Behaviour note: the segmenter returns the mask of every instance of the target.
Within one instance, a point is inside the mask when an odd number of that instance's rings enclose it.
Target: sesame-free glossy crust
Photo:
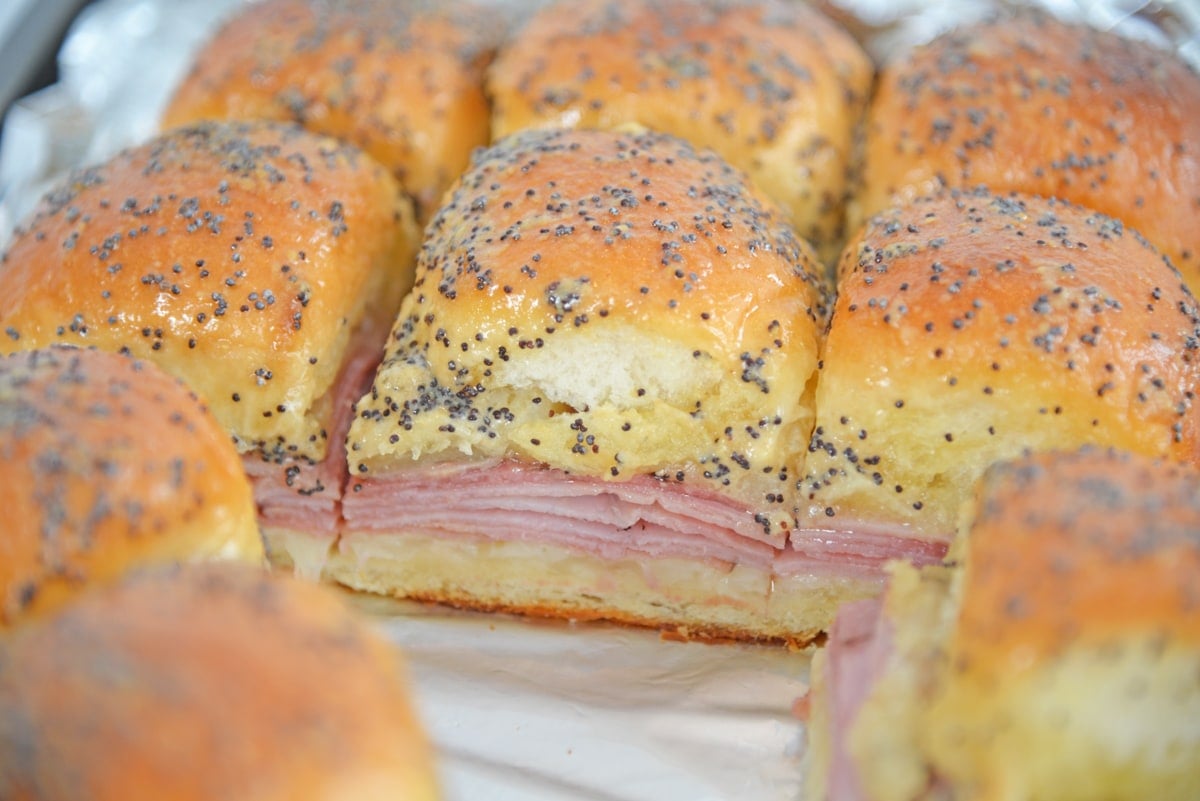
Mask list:
[[[267,575],[260,570],[234,565],[205,565],[148,572],[84,597],[58,615],[22,628],[0,646],[0,784],[6,798],[34,801],[171,799],[197,801],[238,798],[247,801],[382,801],[389,798],[428,801],[438,798],[431,750],[414,714],[399,653],[327,587]]]
[[[431,213],[445,188],[466,168],[471,150],[488,142],[489,108],[483,89],[483,70],[501,30],[489,10],[461,2],[391,2],[383,0],[269,0],[247,5],[220,27],[195,57],[190,73],[175,91],[162,120],[167,128],[202,119],[269,119],[292,122],[359,146],[391,170],[417,202],[423,219]]]
[[[493,100],[493,137],[532,127],[617,128],[632,123],[684,137],[698,147],[711,147],[742,170],[784,209],[797,230],[832,262],[841,240],[842,209],[852,160],[852,134],[865,108],[874,71],[870,60],[848,33],[818,11],[803,4],[766,0],[748,2],[723,0],[644,2],[637,0],[592,0],[548,4],[502,49],[488,74],[488,88]]]
[[[184,380],[206,400],[218,420],[237,438],[240,449],[321,459],[327,451],[326,432],[333,410],[328,400],[354,330],[375,320],[385,328],[410,283],[415,234],[411,208],[388,173],[356,149],[285,123],[205,123],[179,128],[77,173],[48,195],[18,231],[0,262],[0,353],[65,343],[119,350],[152,361]]]
[[[817,422],[807,462],[803,519],[814,525],[852,525],[859,519],[897,522],[931,534],[951,535],[961,503],[987,464],[1031,449],[1072,448],[1091,443],[1189,462],[1200,461],[1200,423],[1195,395],[1200,387],[1200,324],[1196,302],[1178,275],[1141,237],[1111,218],[1064,202],[978,190],[925,199],[873,218],[843,257],[836,303],[816,395]]]
[[[0,357],[0,506],[5,516],[0,535],[0,628],[55,610],[95,584],[111,581],[137,566],[214,558],[239,559],[262,564],[264,557],[250,487],[228,435],[187,387],[152,364],[97,350],[58,347]]]
[[[869,111],[862,187],[851,215],[855,224],[889,206],[942,188],[986,185],[997,191],[1013,190],[1063,198],[1106,213],[1137,229],[1175,262],[1194,292],[1200,292],[1200,228],[1195,221],[1200,209],[1200,77],[1172,52],[1087,26],[1063,23],[1048,14],[1025,10],[944,34],[881,70],[879,87]]]

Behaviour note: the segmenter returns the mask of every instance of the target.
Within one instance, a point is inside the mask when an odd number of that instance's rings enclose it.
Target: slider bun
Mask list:
[[[57,615],[22,628],[0,646],[0,787],[5,797],[43,801],[75,799],[142,799],[275,801],[402,799],[420,801],[437,798],[429,745],[414,716],[398,653],[327,588],[234,565],[206,565],[148,572],[83,597]]]
[[[1012,190],[1064,198],[1116,217],[1146,236],[1179,267],[1194,293],[1200,292],[1200,227],[1195,224],[1200,202],[1200,77],[1171,52],[1089,27],[1060,22],[1046,13],[1025,10],[947,33],[882,70],[868,118],[862,189],[850,213],[854,224],[877,212],[944,187],[990,186],[995,192]]]
[[[6,517],[0,542],[0,628],[52,610],[95,583],[113,580],[135,566],[214,558],[264,562],[250,487],[229,437],[186,386],[151,364],[108,353],[63,346],[0,357],[0,505]]]
[[[1200,471],[1134,455],[1090,449],[1074,454],[1042,454],[991,469],[978,489],[970,531],[956,546],[961,567],[947,616],[957,620],[948,644],[942,690],[928,710],[924,746],[938,772],[954,784],[956,798],[1185,799],[1200,797],[1200,614],[1196,578],[1200,573]]]
[[[974,190],[924,199],[873,218],[845,253],[816,396],[817,421],[806,466],[804,519],[811,525],[851,526],[856,521],[890,521],[932,535],[952,533],[961,502],[988,464],[1030,450],[1071,449],[1090,443],[1182,461],[1200,462],[1200,423],[1195,396],[1200,384],[1200,322],[1195,301],[1176,272],[1145,241],[1109,217],[1060,201]]]
[[[699,147],[711,147],[752,179],[785,210],[793,225],[832,262],[838,251],[854,129],[865,110],[873,74],[872,62],[848,33],[819,12],[803,4],[769,0],[749,2],[671,0],[649,3],[638,0],[590,0],[547,5],[502,48],[488,74],[488,88],[493,100],[492,133],[495,138],[529,127],[576,127],[611,129],[632,123],[684,137]]]
[[[795,483],[795,457],[806,443],[813,416],[811,391],[826,292],[813,254],[742,175],[715,156],[664,134],[561,131],[524,131],[480,152],[427,230],[414,290],[404,301],[388,351],[370,394],[362,399],[349,436],[351,476],[444,460],[514,458],[617,481],[655,472],[781,510],[772,518],[775,534],[790,525],[791,509],[781,501]]]
[[[1104,643],[1128,634],[1154,632],[1166,645],[1172,643],[1200,649],[1200,609],[1196,602],[1195,576],[1200,575],[1200,472],[1193,467],[1089,446],[1075,453],[1041,453],[992,466],[979,484],[965,515],[970,523],[951,556],[965,565],[958,607],[955,651],[965,657],[961,671],[993,675],[1006,672],[1015,653],[1024,664],[1047,660],[1075,645]]]
[[[391,170],[417,201],[423,217],[435,208],[442,192],[467,165],[472,148],[488,143],[489,109],[483,89],[483,70],[492,48],[487,11],[461,2],[387,2],[383,0],[267,0],[245,6],[219,29],[195,57],[193,66],[170,100],[162,120],[167,128],[202,119],[269,119],[294,122],[314,131],[354,143]]]
[[[1149,457],[1089,446],[1078,450],[1034,453],[991,466],[974,488],[947,565],[920,567],[894,561],[878,620],[844,609],[836,642],[813,660],[814,693],[809,798],[826,798],[830,787],[852,777],[871,801],[924,798],[933,785],[942,799],[1192,799],[1200,795],[1200,683],[1200,615],[1194,578],[1200,570],[1200,471]],[[848,659],[875,659],[867,688]],[[832,736],[841,736],[847,763],[834,763]],[[848,721],[848,698],[864,691],[861,709]]]
[[[325,433],[334,410],[328,399],[356,328],[376,324],[385,330],[410,282],[415,233],[411,210],[389,174],[358,150],[283,123],[204,123],[177,129],[74,175],[46,198],[13,239],[0,265],[0,353],[64,342],[122,351],[156,363],[183,379],[206,400],[217,419],[236,437],[240,449],[321,458],[326,450]]]

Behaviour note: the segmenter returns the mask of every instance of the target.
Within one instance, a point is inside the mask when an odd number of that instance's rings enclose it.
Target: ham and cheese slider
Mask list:
[[[1200,796],[1200,622],[1196,577],[1200,572],[1200,471],[1126,453],[1090,448],[1078,452],[1037,454],[993,466],[979,485],[948,565],[918,569],[896,562],[885,598],[851,603],[839,615],[828,645],[814,660],[807,797],[818,801],[947,799],[1106,799],[1192,799]]]
[[[862,183],[849,213],[854,225],[883,209],[947,187],[967,188],[985,185],[996,191],[1012,190],[1067,199],[1117,218],[1145,236],[1181,270],[1193,293],[1200,293],[1200,229],[1195,222],[1200,206],[1200,76],[1172,52],[1081,24],[1067,24],[1044,12],[1025,9],[951,31],[884,67],[868,115]]]
[[[415,199],[422,221],[436,208],[443,190],[467,167],[471,150],[489,142],[489,105],[483,91],[483,71],[504,28],[489,10],[469,3],[422,0],[267,0],[246,4],[215,32],[194,58],[191,70],[174,92],[162,117],[167,128],[204,119],[267,119],[296,122],[311,130],[356,144],[388,168]]]
[[[588,0],[547,4],[501,48],[486,77],[493,104],[492,133],[495,138],[526,128],[571,127],[611,129],[633,124],[681,136],[699,147],[710,147],[740,169],[783,208],[795,228],[830,262],[836,260],[842,238],[842,217],[851,170],[854,133],[863,116],[872,85],[873,64],[849,33],[813,7],[784,0]]]
[[[402,296],[411,284],[416,237],[411,208],[389,173],[356,148],[281,122],[201,123],[176,129],[75,174],[43,200],[0,258],[0,353],[64,342],[125,352],[157,364],[189,383],[233,437],[253,477],[266,534],[279,527],[279,517],[334,538],[344,468],[343,440],[353,402],[366,386]]]
[[[188,388],[151,363],[105,352],[61,346],[0,357],[0,507],[6,515],[0,538],[0,629],[55,609],[91,585],[111,581],[137,566],[209,559],[230,559],[262,564],[264,557],[250,486],[230,437]]]
[[[1147,242],[1110,217],[1065,202],[979,189],[927,198],[874,217],[845,252],[816,395],[817,421],[806,464],[800,520],[801,528],[887,533],[913,546],[950,541],[961,503],[989,464],[1030,450],[1073,449],[1089,443],[1187,462],[1200,462],[1200,309],[1178,273]]]
[[[83,597],[60,612],[19,629],[0,645],[0,797],[33,801],[115,800],[240,801],[432,801],[439,797],[432,752],[413,708],[401,655],[329,588],[236,565],[198,565],[142,572]]]
[[[720,636],[805,638],[829,621],[837,598],[863,592],[855,570],[794,554],[788,547],[797,471],[813,422],[812,392],[826,300],[821,267],[773,206],[723,160],[666,134],[559,131],[525,131],[480,152],[428,229],[413,292],[406,298],[373,388],[358,404],[349,437],[350,483],[344,500],[345,530],[326,574],[353,587],[426,600],[581,618],[603,617]]]

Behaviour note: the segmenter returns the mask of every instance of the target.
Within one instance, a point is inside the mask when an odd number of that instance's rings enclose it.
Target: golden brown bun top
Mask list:
[[[755,503],[791,484],[784,477],[811,430],[811,389],[827,291],[812,253],[738,172],[710,152],[696,150],[675,136],[582,131],[524,131],[480,152],[428,229],[414,288],[404,304],[372,393],[360,403],[351,435],[351,473],[394,468],[414,459],[516,457],[590,475],[622,479],[657,471],[698,481],[716,491],[743,492],[751,474],[770,484],[750,491]]]
[[[1024,449],[1069,449],[1090,443],[1200,464],[1200,319],[1196,302],[1174,269],[1137,235],[1109,217],[1060,201],[975,190],[928,198],[874,217],[845,255],[817,393],[818,419],[807,469],[813,517],[882,519],[949,536],[957,521],[958,506],[990,462],[1019,455]]]
[[[139,565],[212,558],[240,559],[261,564],[264,558],[249,484],[229,436],[185,386],[150,363],[96,350],[58,347],[0,357],[0,506],[5,516],[0,543],[0,628],[54,609],[95,583],[109,581]]]
[[[974,522],[958,545],[960,559],[941,619],[950,622],[949,636],[935,652],[941,667],[924,685],[937,689],[925,703],[918,738],[926,759],[956,799],[1048,798],[1076,801],[1091,799],[1196,798],[1200,792],[1200,740],[1196,735],[1200,709],[1200,483],[1199,471],[1137,456],[1095,449],[1081,453],[1036,455],[993,469],[979,487]],[[929,665],[913,666],[929,675]]]
[[[489,109],[483,90],[483,70],[503,26],[489,25],[493,13],[465,2],[392,2],[388,0],[269,0],[247,5],[221,27],[196,56],[190,72],[175,93],[164,114],[165,127],[203,119],[270,119],[296,122],[309,129],[356,144],[390,169],[418,202],[423,220],[435,208],[442,192],[467,165],[472,148],[488,143]]]
[[[16,631],[0,648],[0,784],[7,798],[53,800],[64,799],[173,799],[177,801],[337,799],[341,801],[426,800],[437,798],[429,747],[413,713],[398,653],[327,588],[234,565],[205,565],[139,574],[116,586],[91,593],[58,614]]]
[[[983,184],[995,189],[1062,197],[1113,216],[1141,232],[1176,263],[1195,293],[1200,291],[1200,228],[1195,221],[1200,208],[1200,77],[1171,52],[1089,27],[1063,23],[1044,13],[1025,10],[945,34],[884,69],[869,115],[864,187],[858,199],[858,219],[943,186],[971,187]]]
[[[333,408],[323,398],[334,384],[353,329],[372,317],[391,319],[410,280],[415,234],[410,208],[388,173],[356,149],[283,123],[203,123],[175,130],[76,174],[48,196],[15,236],[0,264],[0,353],[64,342],[123,351],[154,362],[188,382],[209,404],[217,419],[238,439],[240,449],[321,458],[326,450],[325,431]]]
[[[1200,646],[1200,470],[1100,448],[1069,454],[1040,454],[991,468],[976,492],[975,515],[966,539],[958,545],[963,571],[957,630],[958,653],[978,670],[994,664],[1001,671],[1013,657],[1027,663],[1042,660],[1083,641],[1099,643],[1126,633],[1152,633],[1164,642]]]
[[[838,245],[853,130],[865,109],[874,69],[869,59],[847,32],[807,5],[776,0],[669,0],[660,3],[637,0],[589,0],[548,4],[503,48],[488,73],[488,88],[493,100],[493,138],[531,127],[576,127],[614,129],[631,122],[686,138],[697,146],[710,147],[741,169],[784,208],[800,234],[824,251]]]

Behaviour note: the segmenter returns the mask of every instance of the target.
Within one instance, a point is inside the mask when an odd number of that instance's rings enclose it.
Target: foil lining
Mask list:
[[[406,655],[415,700],[436,747],[447,801],[482,799],[493,801],[794,801],[802,796],[803,725],[792,710],[807,688],[810,653],[763,646],[677,642],[641,629],[473,614],[364,596],[349,596]],[[87,7],[74,24],[58,56],[60,82],[14,103],[5,117],[0,146],[0,247],[46,189],[69,169],[101,160],[156,133],[158,115],[196,50],[216,24],[248,0],[100,0]],[[960,22],[980,17],[1006,0],[962,0],[953,4],[920,0],[824,0],[817,4],[856,33],[879,62]],[[1190,0],[1039,0],[1053,13],[1169,46],[1194,65],[1200,65],[1200,5]],[[540,0],[492,0],[530,5]]]
[[[654,632],[601,624],[577,624],[468,613],[355,595],[352,601],[368,613],[405,654],[418,709],[439,754],[439,768],[447,801],[486,799],[490,801],[783,801],[802,797],[803,728],[791,708],[806,690],[811,653],[740,644],[669,641]]]

